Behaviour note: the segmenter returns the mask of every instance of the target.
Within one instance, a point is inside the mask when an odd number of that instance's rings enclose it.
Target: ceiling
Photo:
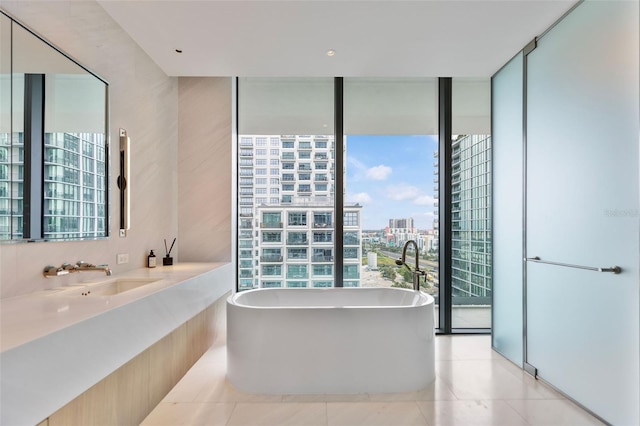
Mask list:
[[[233,1],[200,0],[196,1],[146,0],[97,0],[113,18],[169,76],[348,76],[407,77],[414,76],[489,77],[536,36],[542,33],[575,4],[576,0],[507,0],[495,1],[479,0],[349,1],[345,0]],[[336,53],[331,57],[326,54],[331,49]]]

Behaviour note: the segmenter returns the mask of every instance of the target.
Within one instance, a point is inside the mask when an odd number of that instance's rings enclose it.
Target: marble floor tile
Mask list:
[[[226,349],[226,345],[218,343],[214,343],[201,357],[195,365],[208,364],[222,364],[226,366],[226,356],[227,354]]]
[[[476,425],[599,425],[599,421],[542,382],[535,379],[491,349],[489,336],[436,336],[436,379],[433,384],[417,392],[376,394],[332,395],[267,395],[242,392],[229,383],[226,377],[226,345],[218,340],[200,359],[145,420],[143,425],[288,425],[358,426],[447,425],[471,426]]]
[[[301,395],[283,395],[282,402],[362,402],[370,401],[370,394],[303,394]]]
[[[521,425],[526,426],[528,422],[511,407],[503,401],[479,400],[467,400],[463,401],[425,401],[416,403],[420,410],[427,420],[429,425],[448,426],[516,426]]]
[[[205,354],[200,359],[189,371],[188,374],[196,376],[200,375],[205,375],[213,377],[217,380],[223,380],[226,376],[226,356],[220,361],[220,355],[213,356]]]
[[[237,403],[228,422],[227,426],[327,426],[327,414],[326,403],[322,402],[307,403],[293,402],[288,403]]]
[[[488,359],[486,360],[469,360],[439,361],[437,370],[440,377],[458,399],[473,399],[477,400],[494,399],[556,399],[558,394],[542,384],[535,380],[528,380],[524,377],[518,377],[511,373],[499,362],[495,360]]]
[[[225,426],[229,420],[236,403],[181,403],[161,402],[149,415],[141,424],[141,426],[197,426],[201,425],[212,426]]]
[[[215,379],[210,375],[195,375],[191,369],[172,389],[164,398],[162,402],[185,403],[195,402],[198,395],[210,387]]]
[[[169,402],[192,402],[211,403],[216,402],[220,403],[227,402],[278,402],[282,401],[282,395],[269,395],[244,392],[236,389],[226,378],[226,348],[213,347],[201,357],[198,361],[162,401]]]
[[[327,403],[328,426],[401,426],[428,425],[424,416],[422,415],[415,402],[409,402],[331,402]]]
[[[200,391],[197,395],[195,399],[196,402],[281,402],[283,397],[279,394],[275,395],[251,393],[241,391],[237,389],[225,378],[224,380],[210,380],[208,386],[200,387]]]
[[[450,360],[454,359],[454,355],[452,352],[452,346],[450,336],[436,336],[434,343],[434,348],[436,361],[443,360]]]
[[[435,346],[436,360],[482,359],[495,359],[502,357],[491,349],[491,340],[490,336],[484,335],[448,335],[444,336],[437,336]]]
[[[214,345],[197,361],[185,375],[168,394],[163,401],[168,402],[196,402],[198,396],[211,389],[212,386],[218,389],[224,385],[226,378],[226,347]],[[201,402],[219,402],[217,401],[198,401]]]
[[[584,410],[567,400],[506,400],[505,402],[511,406],[516,411],[530,424],[534,426],[560,426],[565,425],[569,426],[580,425],[588,426],[593,425],[602,425],[604,424]]]
[[[372,401],[388,402],[399,401],[412,401],[435,400],[453,400],[457,399],[451,390],[442,379],[436,376],[436,380],[430,385],[416,392],[396,393],[369,394],[369,399]]]

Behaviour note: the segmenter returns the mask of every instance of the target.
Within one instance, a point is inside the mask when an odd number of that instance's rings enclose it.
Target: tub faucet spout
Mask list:
[[[402,253],[402,257],[396,260],[395,263],[399,266],[403,265],[408,268],[412,272],[413,276],[413,289],[419,292],[420,288],[420,275],[425,276],[425,271],[420,269],[419,262],[419,248],[417,244],[414,240],[408,240],[404,245]],[[413,270],[407,265],[406,260],[406,255],[407,249],[409,245],[413,245],[415,253],[415,266]]]

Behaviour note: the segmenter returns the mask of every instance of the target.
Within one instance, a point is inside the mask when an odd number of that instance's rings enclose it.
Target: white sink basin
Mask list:
[[[97,283],[88,284],[81,289],[75,289],[74,294],[85,296],[111,296],[123,293],[151,283],[159,281],[159,279],[141,278],[117,278]]]

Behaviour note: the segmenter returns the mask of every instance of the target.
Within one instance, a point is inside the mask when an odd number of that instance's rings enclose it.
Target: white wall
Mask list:
[[[0,245],[0,299],[68,284],[87,279],[90,273],[44,279],[41,272],[46,265],[59,265],[65,262],[73,263],[81,259],[93,263],[108,263],[115,273],[143,267],[149,249],[155,249],[159,257],[164,254],[164,239],[178,238],[172,253],[175,261],[231,261],[234,245],[232,231],[235,226],[233,156],[235,84],[232,78],[184,78],[180,79],[167,77],[136,43],[126,34],[94,0],[46,1],[0,1],[0,5],[4,10],[109,82],[111,151],[110,188],[111,237],[107,240],[93,241],[6,244]],[[118,172],[117,149],[119,127],[126,129],[131,139],[131,227],[126,238],[118,238],[119,202],[115,182]],[[120,253],[130,254],[129,264],[116,265],[116,255]]]
[[[143,267],[148,249],[157,249],[161,255],[164,251],[163,238],[172,239],[177,236],[178,198],[177,188],[178,116],[178,80],[166,76],[157,66],[110,17],[94,0],[50,1],[12,1],[0,0],[0,6],[4,10],[110,82],[110,133],[112,142],[110,182],[111,239],[98,241],[0,244],[0,297],[4,298],[48,288],[56,287],[91,277],[94,272],[82,273],[46,279],[42,275],[43,268],[49,264],[55,265],[82,260],[94,263],[108,263],[115,273]],[[117,236],[118,211],[119,205],[115,183],[118,172],[117,156],[113,144],[117,145],[119,128],[126,129],[131,139],[131,162],[132,166],[131,191],[132,202],[131,229],[125,239]],[[131,256],[128,264],[116,265],[117,253],[127,253]],[[179,255],[174,247],[174,258]]]
[[[184,261],[232,261],[232,247],[233,231],[236,222],[234,170],[232,166],[233,151],[232,147],[234,123],[233,112],[235,108],[232,102],[235,90],[234,79],[226,77],[179,78],[179,160],[178,190],[179,220],[178,228],[179,238],[176,244],[180,251],[180,258]]]

